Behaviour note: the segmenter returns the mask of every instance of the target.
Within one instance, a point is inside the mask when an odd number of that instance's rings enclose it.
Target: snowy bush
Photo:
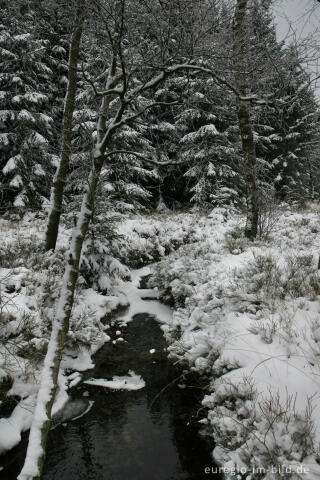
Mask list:
[[[235,290],[239,289],[239,285],[243,280],[245,283],[244,289],[250,294],[255,293],[262,299],[268,299],[273,300],[277,298],[283,299],[287,297],[295,298],[300,297],[307,297],[313,299],[320,294],[319,283],[319,274],[316,268],[313,255],[306,254],[298,255],[294,254],[286,255],[281,258],[277,257],[273,254],[257,254],[253,252],[254,256],[253,260],[249,262],[247,268],[241,271],[235,272]]]
[[[43,252],[43,235],[38,234],[43,230],[45,222],[30,216],[18,222],[2,221],[3,231],[0,250],[1,256],[0,283],[0,366],[8,373],[14,375],[36,375],[45,356],[57,299],[59,295],[65,263],[65,255],[68,233],[62,232],[61,240],[54,252]],[[70,322],[70,330],[67,340],[68,349],[79,350],[79,346],[88,348],[92,345],[100,345],[108,339],[101,320],[104,315],[117,307],[120,301],[113,297],[104,297],[96,293],[96,297],[85,294],[83,276],[78,285],[73,312]],[[100,281],[100,290],[109,290],[118,279],[128,276],[128,269],[115,259],[106,255],[106,250],[100,251],[100,257],[104,260],[96,267],[93,256],[99,254],[93,249],[89,238],[83,259],[82,272],[87,274],[91,283]],[[20,234],[22,227],[25,232],[23,239]]]
[[[283,211],[271,238],[249,243],[243,238],[237,215],[229,216],[227,223],[216,217],[199,223],[204,233],[197,242],[183,246],[156,264],[149,284],[159,288],[160,297],[174,305],[172,320],[165,330],[171,357],[213,380],[202,404],[207,408],[207,417],[200,421],[205,424],[205,433],[213,437],[216,444],[214,454],[217,464],[230,469],[242,466],[246,473],[240,477],[249,480],[274,480],[278,478],[300,478],[293,472],[301,464],[318,472],[316,461],[320,427],[317,416],[313,414],[311,404],[319,405],[317,397],[320,362],[318,312],[319,274],[317,267],[319,247],[317,221],[314,214]],[[269,468],[273,465],[278,468],[290,465],[290,473],[275,473]]]
[[[146,217],[136,216],[131,219],[126,219],[118,228],[119,238],[113,242],[111,249],[113,255],[126,265],[136,268],[159,260],[169,253],[175,250],[181,245],[193,242],[199,238],[200,233],[196,226],[198,220],[197,216],[188,214],[172,215],[163,215],[156,214]]]
[[[283,478],[299,480],[300,475],[293,473],[303,460],[313,454],[317,454],[314,447],[314,424],[311,417],[312,410],[311,403],[309,403],[304,414],[298,413],[295,408],[295,397],[289,396],[283,401],[278,394],[270,392],[269,396],[260,398],[250,379],[244,379],[243,383],[235,385],[224,381],[216,381],[214,387],[216,392],[204,398],[203,404],[209,409],[207,428],[209,424],[213,430],[215,439],[218,445],[213,452],[215,460],[220,464],[236,469],[241,467],[241,472],[246,472],[242,478],[272,480]],[[233,475],[226,475],[227,479],[231,479]],[[279,467],[283,472],[279,474]]]
[[[27,268],[37,265],[38,261],[38,257],[39,253],[43,250],[41,242],[39,240],[39,236],[33,235],[27,238],[23,238],[22,236],[18,236],[15,241],[11,243],[7,242],[2,244],[0,248],[0,264],[2,268],[13,268],[18,267],[22,265]]]
[[[226,245],[230,253],[236,254],[240,254],[241,253],[245,250],[248,245],[248,240],[245,236],[244,233],[244,229],[239,226],[237,226],[233,229],[232,229],[226,233],[225,238]]]
[[[104,242],[99,239],[88,238],[84,245],[81,261],[80,272],[83,280],[87,287],[93,287],[99,291],[106,293],[104,294],[110,293],[114,290],[118,283],[119,279],[124,280],[130,277],[129,269],[114,257],[110,255],[110,248],[108,240]]]
[[[258,235],[260,239],[268,239],[272,233],[274,233],[278,226],[281,214],[279,203],[276,197],[276,192],[274,188],[269,185],[261,185],[259,193],[259,205],[258,228]]]

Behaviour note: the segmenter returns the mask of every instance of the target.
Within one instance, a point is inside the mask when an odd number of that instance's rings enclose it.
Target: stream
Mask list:
[[[222,478],[216,473],[205,474],[205,467],[215,470],[208,444],[198,434],[198,419],[193,416],[198,408],[202,392],[191,378],[187,382],[182,380],[173,382],[182,373],[167,358],[166,343],[159,323],[149,314],[135,314],[126,327],[113,326],[108,332],[112,339],[117,338],[115,330],[120,330],[124,341],[108,342],[94,356],[95,367],[83,374],[83,380],[90,378],[111,378],[115,375],[127,375],[130,369],[141,376],[147,385],[143,389],[131,391],[111,389],[82,383],[70,390],[70,401],[56,419],[56,424],[49,434],[43,480],[197,480]],[[2,480],[16,480],[24,461],[28,437],[27,432],[19,445],[0,457],[0,464],[3,468],[0,474]]]

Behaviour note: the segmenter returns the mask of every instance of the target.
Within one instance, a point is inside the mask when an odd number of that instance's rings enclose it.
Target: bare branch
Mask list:
[[[105,150],[112,133],[117,129],[126,124],[128,124],[141,116],[149,109],[155,106],[162,105],[174,105],[179,102],[173,102],[169,103],[163,102],[154,102],[148,105],[141,110],[134,114],[121,118],[127,106],[127,102],[123,101],[120,106],[114,119],[113,119],[101,141],[96,145],[95,156],[100,156],[103,151]]]
[[[142,161],[159,167],[164,166],[174,166],[183,165],[189,162],[190,161],[189,159],[178,161],[173,161],[169,160],[165,161],[158,161],[154,159],[145,156],[139,153],[134,151],[124,150],[113,150],[115,151],[108,152],[105,154],[105,158],[109,157],[109,156],[121,154],[130,155],[134,156]]]

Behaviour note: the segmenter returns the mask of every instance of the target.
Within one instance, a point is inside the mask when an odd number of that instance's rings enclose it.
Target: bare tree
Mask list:
[[[257,233],[255,168],[255,153],[247,103],[256,99],[246,95],[245,79],[241,70],[245,61],[244,22],[247,1],[239,0],[234,17],[234,53],[241,57],[236,61],[237,73],[237,86],[232,85],[226,78],[217,74],[213,68],[197,64],[190,62],[173,64],[172,58],[176,58],[170,51],[166,56],[162,49],[162,65],[152,65],[149,60],[152,56],[140,51],[139,36],[132,49],[127,35],[136,36],[133,12],[129,7],[136,8],[133,1],[119,0],[114,2],[110,0],[99,3],[99,11],[103,17],[108,44],[106,50],[109,61],[104,73],[95,79],[86,76],[85,80],[89,83],[100,100],[94,148],[91,153],[91,168],[81,207],[66,256],[66,265],[52,329],[51,336],[45,360],[34,418],[31,428],[25,464],[19,476],[19,480],[35,480],[40,478],[44,463],[47,437],[51,422],[51,411],[56,395],[59,370],[68,331],[76,284],[79,274],[79,267],[83,244],[92,218],[95,196],[103,164],[116,154],[125,153],[128,159],[137,157],[146,162],[160,167],[177,163],[156,155],[147,157],[139,152],[112,149],[112,139],[116,132],[142,118],[154,107],[163,103],[152,100],[152,93],[167,77],[179,71],[202,72],[233,92],[237,98],[239,109],[239,121],[248,172],[248,210],[247,233],[252,239]],[[104,77],[104,86],[100,81]]]
[[[139,69],[131,60],[131,55],[126,52],[125,43],[125,37],[129,24],[124,22],[130,19],[130,14],[126,17],[126,0],[119,1],[102,4],[106,9],[106,17],[111,25],[106,25],[109,41],[108,49],[112,51],[111,61],[107,70],[104,88],[99,90],[95,82],[90,80],[92,87],[101,99],[97,124],[97,134],[94,148],[91,154],[92,164],[82,204],[72,236],[70,246],[66,256],[66,263],[60,295],[57,305],[47,352],[45,359],[35,412],[30,432],[28,448],[24,466],[19,476],[19,480],[33,480],[40,479],[44,463],[47,437],[51,422],[51,413],[58,386],[58,376],[65,343],[69,328],[69,322],[74,300],[75,288],[79,273],[80,259],[84,240],[92,217],[95,195],[101,171],[103,165],[111,156],[122,152],[110,150],[113,135],[121,128],[134,122],[160,102],[145,101],[141,106],[138,100],[147,92],[151,92],[170,75],[179,70],[183,70],[185,65],[168,66],[164,65],[157,69],[145,66],[145,78],[138,80],[136,76]],[[129,156],[134,155],[150,163],[158,165],[168,165],[169,161],[159,162],[152,158],[147,158],[135,152],[126,152]],[[70,146],[69,125],[68,123],[67,140],[68,150]],[[63,188],[60,184],[60,195]],[[55,227],[54,236],[57,231]]]

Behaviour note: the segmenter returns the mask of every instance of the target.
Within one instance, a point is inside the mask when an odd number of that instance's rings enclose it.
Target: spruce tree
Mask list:
[[[271,9],[272,1],[264,2],[255,0],[250,11],[251,25],[249,68],[251,72],[250,79],[250,90],[258,96],[262,94],[270,102],[263,106],[257,105],[253,110],[253,124],[257,154],[258,176],[261,189],[273,187],[279,199],[288,201],[304,199],[310,196],[310,177],[307,173],[311,151],[310,146],[318,135],[317,120],[317,107],[312,90],[308,85],[308,77],[304,71],[298,51],[293,45],[286,48],[283,42],[277,42],[274,21]]]
[[[2,209],[6,209],[13,207],[20,209],[30,208],[39,209],[48,197],[52,172],[51,156],[49,147],[53,129],[53,119],[48,108],[49,100],[48,90],[52,82],[52,71],[44,61],[44,55],[47,43],[45,39],[36,39],[33,33],[33,13],[26,13],[23,18],[23,23],[19,17],[9,15],[9,10],[4,8],[0,40],[1,59],[0,88],[0,109],[1,114],[0,131],[0,141],[1,155],[0,176],[2,195]]]

